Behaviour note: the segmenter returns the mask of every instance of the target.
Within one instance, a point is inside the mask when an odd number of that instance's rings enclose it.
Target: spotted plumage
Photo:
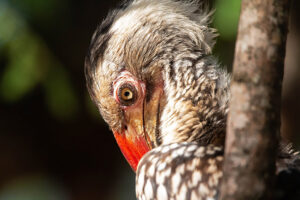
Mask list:
[[[167,199],[174,200],[191,200],[212,199],[216,198],[218,194],[217,191],[222,175],[223,152],[221,147],[210,145],[206,147],[202,146],[195,142],[191,143],[183,142],[185,143],[177,143],[161,146],[154,149],[147,153],[141,160],[137,171],[136,188],[136,192],[138,199],[150,199],[163,200]]]
[[[218,198],[218,189],[222,175],[223,149],[226,130],[226,119],[228,110],[230,75],[220,67],[216,58],[211,54],[217,31],[209,26],[212,13],[202,4],[197,1],[159,0],[134,0],[125,2],[121,7],[111,12],[96,30],[92,38],[88,54],[85,61],[85,73],[89,92],[104,119],[109,125],[123,154],[133,169],[137,171],[136,182],[136,191],[138,200],[190,200],[197,199],[210,200]],[[293,165],[285,165],[286,162],[278,163],[278,173],[280,174]],[[290,160],[300,160],[299,155],[294,155],[287,153],[284,158]]]

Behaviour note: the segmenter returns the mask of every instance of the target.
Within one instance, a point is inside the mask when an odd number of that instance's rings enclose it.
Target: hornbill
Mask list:
[[[216,58],[211,55],[217,31],[209,26],[212,13],[202,4],[197,1],[157,0],[134,0],[125,2],[118,8],[112,11],[96,30],[92,38],[89,50],[85,62],[85,73],[90,96],[98,107],[103,118],[108,123],[123,154],[136,173],[136,190],[137,198],[141,200],[196,199],[217,199],[222,172],[223,150],[226,128],[226,119],[228,110],[230,75],[220,67]],[[298,172],[296,162],[300,162],[299,155],[289,148],[284,147],[279,156],[277,174],[290,174],[290,169]]]

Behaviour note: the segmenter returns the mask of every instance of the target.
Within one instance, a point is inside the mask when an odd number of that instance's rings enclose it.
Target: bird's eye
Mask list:
[[[137,98],[137,92],[136,87],[130,84],[124,84],[120,87],[119,88],[117,93],[119,101],[123,106],[128,106],[132,105],[136,102]]]

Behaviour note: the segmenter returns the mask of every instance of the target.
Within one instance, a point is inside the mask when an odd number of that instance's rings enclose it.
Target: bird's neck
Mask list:
[[[229,85],[230,79],[228,74],[224,70],[220,69],[213,56],[204,56],[199,52],[192,52],[194,53],[179,54],[175,56],[171,62],[165,64],[163,75],[164,81],[164,89],[166,102],[161,115],[160,125],[161,143],[166,144],[178,142],[193,141],[198,141],[199,143],[206,144],[212,143],[223,144],[226,127],[226,119],[228,107],[229,93]]]

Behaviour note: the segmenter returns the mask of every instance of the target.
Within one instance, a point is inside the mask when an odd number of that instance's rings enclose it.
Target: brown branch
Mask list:
[[[270,198],[271,190],[270,186],[272,185],[275,172],[275,161],[276,157],[280,127],[280,103],[286,40],[288,19],[289,0],[243,0],[242,3],[234,63],[233,78],[231,86],[231,98],[227,129],[224,170],[224,176],[220,196],[222,200],[229,199],[239,200],[252,199],[266,199]]]

